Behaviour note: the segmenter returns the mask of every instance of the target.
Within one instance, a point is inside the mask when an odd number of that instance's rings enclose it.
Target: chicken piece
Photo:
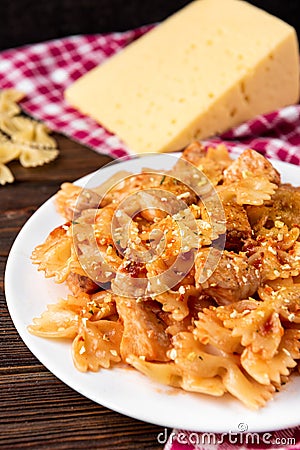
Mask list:
[[[197,320],[199,316],[200,311],[201,312],[205,309],[210,307],[211,306],[217,306],[217,305],[213,298],[209,296],[202,293],[197,296],[191,296],[189,299],[188,304],[190,316],[193,320]]]
[[[263,206],[248,206],[247,211],[248,217],[252,227],[259,231],[264,225],[268,228],[273,227],[276,221],[282,222],[290,228],[300,224],[300,187],[295,187],[289,184],[282,184],[273,195],[270,201],[267,201]]]
[[[167,352],[170,347],[170,341],[168,336],[165,331],[166,326],[154,313],[151,309],[151,305],[147,305],[144,301],[138,302],[136,298],[130,297],[115,296],[116,306],[121,320],[124,326],[124,331],[120,349],[123,360],[126,360],[127,356],[134,355],[144,358],[150,361],[168,361]]]
[[[260,275],[259,270],[249,264],[248,259],[244,253],[235,254],[226,250],[222,252],[213,248],[206,248],[200,250],[197,255],[195,263],[195,275],[196,287],[202,287],[203,293],[210,296],[220,305],[226,305],[247,298],[255,293],[260,283]]]
[[[172,215],[177,213],[181,210],[190,205],[197,203],[198,199],[197,195],[190,186],[181,180],[181,174],[174,173],[170,176],[168,175],[160,174],[158,180],[154,178],[153,186],[147,189],[144,186],[136,195],[130,206],[132,207],[137,206],[139,216],[149,222],[156,222],[165,218],[168,214]],[[133,215],[131,212],[131,218]]]
[[[88,294],[92,294],[98,291],[99,291],[99,286],[86,276],[81,275],[73,272],[71,272],[68,276],[66,280],[66,282],[69,288],[75,296],[76,296],[83,292]]]
[[[251,238],[252,232],[246,211],[243,206],[237,204],[233,202],[223,204],[225,214],[226,222],[226,242],[225,246],[226,250],[236,251],[237,252],[241,250],[243,246],[245,241]]]
[[[280,184],[280,175],[278,172],[266,158],[254,150],[250,149],[246,149],[224,172],[224,184],[228,185],[229,184],[248,177],[254,177],[265,176],[269,181],[278,185]]]

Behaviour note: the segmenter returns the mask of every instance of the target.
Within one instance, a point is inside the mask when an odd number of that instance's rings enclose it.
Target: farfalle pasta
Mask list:
[[[81,371],[107,369],[124,362],[157,382],[194,392],[219,397],[228,392],[250,408],[256,409],[264,406],[289,379],[292,372],[299,368],[300,352],[300,189],[281,183],[280,175],[266,159],[251,149],[232,162],[224,145],[206,150],[196,141],[184,150],[182,157],[171,170],[163,172],[145,170],[138,174],[119,173],[99,188],[84,190],[66,182],[56,196],[57,209],[65,218],[65,223],[51,232],[46,241],[33,250],[32,259],[46,277],[53,277],[56,283],[67,283],[71,295],[53,305],[29,326],[29,332],[44,338],[68,338],[72,343],[72,354],[75,367]],[[175,199],[181,206],[176,213],[171,212]],[[190,163],[193,167],[189,181],[186,168]],[[176,282],[169,285],[171,275]],[[203,172],[199,177],[193,169]]]
[[[13,182],[14,178],[12,173],[6,165],[6,163],[18,158],[22,166],[27,168],[40,166],[46,163],[53,161],[58,155],[58,151],[55,140],[49,136],[50,130],[43,124],[27,117],[18,115],[21,111],[18,102],[26,95],[14,89],[7,89],[0,91],[0,185]]]

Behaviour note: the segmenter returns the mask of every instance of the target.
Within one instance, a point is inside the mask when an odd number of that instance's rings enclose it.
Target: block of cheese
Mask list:
[[[297,102],[299,98],[299,61],[297,37],[294,29],[283,21],[241,0],[195,0],[120,52],[82,77],[65,91],[67,101],[82,112],[92,117],[109,130],[119,136],[134,153],[173,151],[182,148],[192,140],[205,138],[222,132],[257,115]]]

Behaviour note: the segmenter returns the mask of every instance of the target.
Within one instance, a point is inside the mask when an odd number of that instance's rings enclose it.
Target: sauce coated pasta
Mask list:
[[[157,382],[194,392],[218,396],[229,393],[253,410],[263,406],[289,379],[291,373],[299,371],[300,343],[300,188],[281,183],[280,175],[268,160],[253,150],[246,150],[233,162],[225,146],[205,149],[196,141],[185,149],[180,159],[170,171],[143,170],[140,174],[120,173],[99,188],[84,190],[69,183],[63,184],[55,199],[58,211],[65,217],[65,223],[51,232],[47,239],[33,251],[32,260],[47,277],[53,277],[56,283],[66,283],[71,291],[68,297],[48,306],[47,310],[29,326],[29,332],[44,338],[69,338],[71,343],[74,366],[81,371],[107,369],[124,362]]]

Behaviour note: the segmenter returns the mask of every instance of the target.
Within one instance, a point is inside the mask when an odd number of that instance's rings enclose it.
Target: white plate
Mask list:
[[[50,279],[46,280],[31,263],[30,256],[35,246],[43,241],[53,228],[63,223],[63,219],[55,211],[53,199],[50,199],[29,219],[19,234],[11,250],[6,269],[5,285],[7,302],[12,319],[22,339],[35,356],[56,376],[79,393],[96,402],[120,413],[145,421],[163,426],[197,431],[218,432],[227,432],[238,429],[238,423],[248,424],[248,431],[270,431],[298,425],[300,421],[299,409],[300,391],[300,377],[296,377],[262,409],[258,411],[250,411],[232,397],[214,398],[199,394],[192,394],[157,384],[136,371],[124,368],[104,369],[97,373],[80,373],[73,366],[70,343],[36,337],[28,333],[27,326],[46,309],[47,304],[56,302],[59,297],[66,295],[67,289],[63,286],[57,285]],[[118,170],[138,171],[143,167],[166,169],[170,167],[170,155],[157,155],[123,162],[100,170],[93,175],[93,184],[98,185]],[[300,178],[300,168],[286,163],[274,161],[274,165],[278,168],[283,177],[283,181],[298,185]],[[83,185],[87,182],[88,177],[79,180],[78,184]]]

